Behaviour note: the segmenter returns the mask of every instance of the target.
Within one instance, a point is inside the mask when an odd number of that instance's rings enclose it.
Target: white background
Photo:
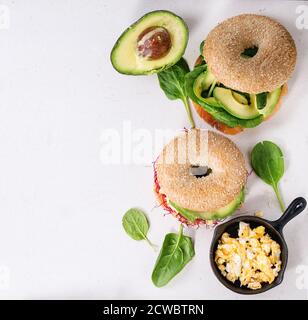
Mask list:
[[[281,183],[281,188],[286,204],[298,195],[307,196],[307,158],[308,154],[307,89],[308,73],[307,50],[308,30],[296,29],[296,7],[305,2],[287,1],[137,1],[75,1],[20,1],[0,1],[0,5],[6,5],[10,13],[10,27],[0,31],[0,298],[68,298],[101,299],[108,298],[165,299],[169,298],[210,299],[253,299],[239,296],[225,288],[216,280],[210,268],[208,254],[212,231],[204,229],[184,231],[194,237],[196,254],[192,262],[166,287],[159,289],[154,287],[149,278],[157,255],[146,243],[131,240],[122,229],[121,219],[126,210],[136,205],[147,212],[151,225],[149,238],[159,246],[167,232],[178,230],[178,222],[169,216],[164,216],[161,209],[154,209],[155,199],[152,191],[153,173],[150,165],[103,165],[99,157],[103,147],[101,137],[106,128],[114,128],[122,132],[123,121],[131,121],[133,129],[180,129],[189,126],[182,103],[175,101],[169,101],[159,88],[156,76],[140,77],[123,76],[113,70],[109,58],[110,51],[116,39],[125,28],[146,12],[157,9],[169,9],[183,17],[190,28],[190,39],[185,55],[191,67],[198,53],[199,44],[219,21],[236,14],[251,12],[272,16],[282,22],[292,34],[297,44],[298,58],[296,70],[289,84],[289,92],[280,111],[272,120],[233,138],[247,156],[252,147],[262,139],[269,139],[279,144],[285,153],[286,171]],[[308,215],[306,211],[286,226],[285,235],[289,248],[289,262],[284,281],[281,286],[254,298],[271,299],[307,298],[307,292],[296,287],[296,269],[300,264],[307,267]],[[263,209],[266,218],[275,219],[281,215],[273,191],[252,174],[249,179],[246,203],[240,211],[252,213]],[[196,121],[202,128],[206,126],[195,114]]]

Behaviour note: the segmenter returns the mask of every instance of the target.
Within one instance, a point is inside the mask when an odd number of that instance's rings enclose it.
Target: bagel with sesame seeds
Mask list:
[[[180,221],[189,225],[202,224],[212,224],[229,216],[239,207],[244,200],[244,188],[246,184],[247,176],[247,172],[243,155],[236,145],[229,139],[218,133],[212,131],[197,129],[192,129],[176,137],[166,145],[157,159],[154,165],[154,176],[155,192],[160,203],[165,210],[177,217]]]
[[[242,14],[223,21],[213,29],[202,43],[200,47],[201,54],[197,60],[194,69],[187,76],[186,89],[200,117],[215,128],[227,134],[237,134],[247,128],[252,128],[257,126],[277,112],[281,105],[283,96],[287,93],[287,82],[295,68],[297,56],[296,47],[292,37],[285,27],[278,22],[269,17],[255,14]]]

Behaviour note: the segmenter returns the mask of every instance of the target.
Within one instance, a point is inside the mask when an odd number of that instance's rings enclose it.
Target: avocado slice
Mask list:
[[[246,105],[250,104],[249,103],[247,99],[244,95],[234,91],[232,91],[232,94],[235,99],[240,103]]]
[[[221,220],[232,214],[244,201],[245,196],[244,191],[243,189],[240,193],[234,200],[224,207],[217,210],[213,212],[202,212],[194,211],[187,209],[181,207],[176,204],[170,200],[168,200],[169,204],[178,212],[189,221],[193,223],[196,219],[211,220]]]
[[[254,104],[249,105],[243,104],[237,101],[234,97],[231,89],[224,88],[220,87],[216,87],[213,92],[213,96],[220,102],[225,110],[234,116],[240,119],[252,119],[257,117],[260,115],[259,111]]]
[[[275,109],[280,97],[282,89],[282,87],[280,87],[271,92],[267,93],[265,106],[260,109],[259,110],[259,114],[262,114],[265,118],[271,115]],[[253,107],[257,107],[258,106],[258,102],[257,95],[251,94],[250,96],[251,104],[255,106]]]
[[[215,98],[210,96],[211,94],[211,88],[213,91],[213,88],[216,84],[216,80],[215,76],[211,73],[209,69],[208,68],[198,76],[194,82],[193,87],[193,91],[194,93],[198,98],[206,103],[211,106],[220,108],[222,107],[219,102]]]
[[[111,62],[114,68],[120,73],[132,75],[143,75],[156,73],[173,65],[183,56],[187,45],[189,33],[187,25],[182,18],[169,11],[160,10],[147,13],[123,32],[113,47],[111,54]],[[146,34],[146,37],[155,34],[155,30],[159,30],[158,29],[167,35],[170,43],[164,55],[160,57],[152,57],[140,55],[139,44],[144,39],[143,33],[149,30]],[[160,41],[162,37],[157,37],[156,40]]]
[[[194,91],[197,96],[202,96],[202,93],[208,91],[214,82],[216,82],[216,80],[215,76],[211,73],[209,69],[207,68],[206,70],[199,75],[196,79],[194,83],[193,88]]]

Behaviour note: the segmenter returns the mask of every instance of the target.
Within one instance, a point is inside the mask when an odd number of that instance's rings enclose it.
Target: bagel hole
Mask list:
[[[246,58],[250,58],[254,57],[257,53],[258,52],[258,48],[257,46],[253,46],[251,47],[245,48],[241,54],[241,57]]]
[[[196,178],[200,178],[205,177],[211,174],[212,173],[212,169],[207,166],[193,165],[191,165],[190,170],[190,174],[196,177]]]

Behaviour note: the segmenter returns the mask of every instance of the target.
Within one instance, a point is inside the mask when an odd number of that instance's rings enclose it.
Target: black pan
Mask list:
[[[283,235],[283,229],[286,224],[304,210],[307,203],[305,199],[301,197],[294,200],[279,219],[275,221],[269,221],[265,219],[254,216],[240,216],[224,223],[216,227],[213,237],[210,249],[210,263],[215,275],[222,284],[234,292],[241,294],[256,294],[264,292],[277,286],[283,281],[284,273],[287,265],[288,257],[288,248]],[[254,228],[261,225],[265,227],[266,232],[270,235],[272,239],[279,243],[281,248],[281,259],[282,263],[280,272],[273,282],[270,284],[266,283],[262,285],[262,288],[253,290],[243,286],[241,288],[239,281],[233,283],[228,280],[222,275],[220,270],[219,270],[215,261],[215,252],[217,248],[218,242],[224,232],[228,232],[231,236],[236,238],[238,233],[239,223],[242,221],[250,224],[251,228]]]

